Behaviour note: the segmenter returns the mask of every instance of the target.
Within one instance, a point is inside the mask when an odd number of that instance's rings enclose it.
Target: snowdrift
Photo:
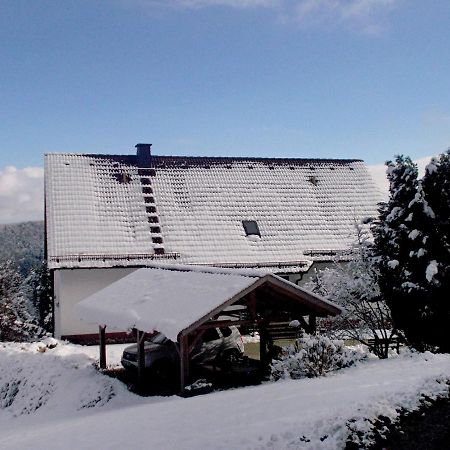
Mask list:
[[[85,354],[82,347],[60,342],[53,339],[48,339],[41,342],[33,343],[0,343],[1,358],[0,363],[0,419],[4,414],[16,417],[31,414],[54,415],[67,414],[85,409],[102,407],[118,396],[122,397],[127,396],[134,397],[121,383],[113,379],[102,375],[93,366],[94,359]]]

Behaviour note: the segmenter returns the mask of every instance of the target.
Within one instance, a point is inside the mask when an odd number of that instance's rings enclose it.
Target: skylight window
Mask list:
[[[260,231],[257,222],[253,220],[243,220],[242,223],[247,237],[248,236],[257,236],[261,237]]]

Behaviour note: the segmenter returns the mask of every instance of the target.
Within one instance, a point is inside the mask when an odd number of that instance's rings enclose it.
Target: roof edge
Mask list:
[[[223,156],[181,155],[163,155],[153,154],[152,159],[157,161],[159,158],[163,163],[163,160],[181,161],[185,160],[202,162],[206,161],[223,162],[244,162],[248,161],[255,162],[282,162],[286,163],[293,162],[314,162],[337,163],[365,162],[363,159],[353,158],[316,158],[274,157],[235,156]],[[97,154],[93,153],[63,152],[49,152],[44,153],[44,157],[53,156],[83,156],[87,157],[121,159],[126,158],[135,159],[137,155],[131,154]]]

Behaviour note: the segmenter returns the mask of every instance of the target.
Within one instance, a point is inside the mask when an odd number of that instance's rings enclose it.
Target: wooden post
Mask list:
[[[136,329],[137,348],[138,376],[138,390],[140,391],[143,389],[145,376],[145,359],[144,344],[144,340],[145,332]]]
[[[260,324],[259,328],[260,342],[260,361],[263,372],[264,371],[265,373],[268,365],[268,355],[267,351],[268,339],[268,332],[265,324]]]
[[[251,292],[250,292],[247,298],[247,308],[249,312],[250,316],[252,320],[257,320],[257,310],[256,295],[254,291],[253,291]]]
[[[181,335],[180,338],[180,395],[184,395],[185,388],[188,382],[189,378],[189,353],[188,336]]]
[[[99,325],[99,342],[100,348],[99,363],[100,369],[106,369],[106,332],[105,334],[106,325]]]
[[[312,314],[310,314],[309,317],[309,329],[310,327],[309,333],[311,334],[315,334],[317,330],[316,323],[316,316]]]

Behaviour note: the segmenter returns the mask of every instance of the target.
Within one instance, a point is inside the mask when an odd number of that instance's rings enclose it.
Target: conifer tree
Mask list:
[[[442,196],[445,177],[444,165],[438,169],[439,164],[431,164],[423,181],[417,180],[417,168],[410,159],[399,156],[394,163],[388,163],[388,176],[390,183],[390,197],[388,202],[380,206],[380,219],[374,227],[375,245],[380,276],[380,287],[382,294],[390,308],[395,326],[403,331],[409,342],[418,350],[433,349],[443,351],[449,348],[450,339],[444,339],[441,319],[445,317],[448,323],[448,314],[442,306],[442,286],[449,282],[443,266],[440,275],[436,278],[440,265],[436,260],[445,261],[445,256],[438,256],[447,247],[439,243],[448,232],[448,192]]]
[[[38,326],[32,306],[22,291],[22,279],[17,268],[10,260],[0,264],[0,341],[19,341],[32,339],[42,334],[42,329]]]
[[[426,246],[428,258],[427,265],[423,270],[424,282],[426,286],[428,295],[428,302],[430,311],[429,328],[427,337],[430,343],[443,352],[450,352],[450,339],[448,335],[448,326],[450,319],[450,202],[450,150],[436,158],[433,158],[426,168],[422,182],[425,199],[430,209],[434,215],[434,219]]]
[[[37,312],[39,325],[48,332],[53,333],[53,302],[51,276],[46,261],[42,261],[38,266],[33,269],[27,280],[27,284],[29,285],[31,291],[29,295]]]
[[[414,239],[410,239],[411,233],[415,228],[413,223],[414,215],[409,207],[417,201],[416,195],[418,190],[418,174],[417,167],[409,157],[397,156],[395,162],[387,162],[387,174],[390,185],[390,197],[388,202],[380,205],[380,216],[373,229],[374,233],[378,268],[380,273],[379,282],[382,295],[391,310],[392,317],[395,327],[403,331],[416,348],[420,346],[420,342],[415,342],[414,331],[418,324],[418,298],[416,294],[417,288],[412,278],[410,258],[415,246]]]

